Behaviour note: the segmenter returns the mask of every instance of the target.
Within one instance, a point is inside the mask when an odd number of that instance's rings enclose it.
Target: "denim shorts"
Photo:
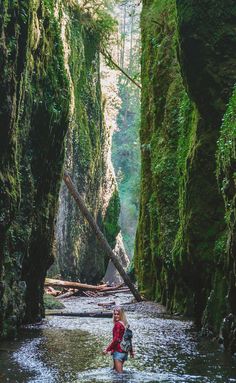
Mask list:
[[[116,351],[112,354],[113,356],[113,360],[118,360],[122,362],[126,361],[128,358],[128,353],[124,352],[123,353]]]

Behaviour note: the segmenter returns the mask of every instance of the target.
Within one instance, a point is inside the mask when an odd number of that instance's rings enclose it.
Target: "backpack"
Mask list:
[[[123,335],[122,339],[120,343],[120,348],[121,346],[122,351],[127,352],[131,351],[132,349],[132,339],[133,335],[132,331],[129,327],[129,324],[125,329],[125,331]]]

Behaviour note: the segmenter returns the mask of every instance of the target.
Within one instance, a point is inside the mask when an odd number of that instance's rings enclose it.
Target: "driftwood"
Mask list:
[[[81,294],[88,297],[107,296],[119,293],[131,293],[129,288],[123,283],[116,286],[109,287],[105,284],[96,286],[94,285],[83,284],[79,282],[67,281],[58,280],[54,279],[46,278],[45,283],[45,292],[49,294],[57,297],[62,299],[71,297],[76,295]],[[63,287],[63,291],[55,290],[54,290],[52,286]],[[54,292],[55,291],[55,295]]]
[[[86,317],[105,318],[110,318],[113,316],[112,312],[101,312],[97,311],[97,312],[60,312],[55,312],[49,313],[51,312],[46,312],[46,315],[51,316],[57,316],[76,317]]]
[[[113,286],[115,287],[105,287],[97,291],[99,292],[97,293],[102,292],[109,292],[124,291],[130,291],[130,289],[125,286],[123,287],[117,287]]]
[[[96,305],[104,307],[115,305],[115,301],[111,302],[103,303],[99,303]]]
[[[78,282],[63,281],[49,278],[46,278],[45,281],[45,286],[61,287],[78,289],[85,290],[98,291],[106,287],[108,286],[106,285],[99,285],[97,286],[93,285],[85,284]]]
[[[135,298],[138,302],[142,301],[142,298],[138,291],[133,284],[129,277],[120,263],[119,259],[113,251],[107,241],[105,237],[96,223],[86,206],[83,200],[77,191],[69,175],[65,173],[64,176],[64,181],[69,190],[76,202],[81,212],[88,222],[93,231],[100,243],[106,253],[118,271],[125,283],[129,288]]]
[[[128,289],[124,290],[109,291],[105,292],[101,291],[96,294],[99,296],[105,296],[103,297],[108,296],[115,295],[121,293],[129,293],[131,294],[130,290]]]
[[[98,293],[93,291],[83,291],[82,294],[88,297],[97,297]]]
[[[49,286],[45,288],[45,293],[49,295],[51,295],[55,297],[61,294],[61,291],[59,290],[55,290],[53,287]]]
[[[71,290],[73,291],[68,291],[58,296],[60,299],[68,298],[77,294],[78,292],[78,290]]]

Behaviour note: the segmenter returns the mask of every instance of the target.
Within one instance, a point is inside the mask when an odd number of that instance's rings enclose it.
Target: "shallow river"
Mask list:
[[[112,319],[106,318],[91,318],[47,316],[41,325],[31,326],[22,330],[18,338],[14,341],[2,342],[0,346],[0,383],[58,383],[99,382],[114,383],[118,382],[129,383],[144,382],[177,383],[236,383],[236,357],[232,357],[224,352],[218,345],[198,337],[191,322],[166,317],[165,314],[160,314],[163,308],[153,303],[144,302],[139,304],[127,305],[127,317],[134,334],[135,359],[129,359],[124,368],[124,374],[118,375],[112,371],[112,361],[110,356],[103,356],[101,352],[106,345],[111,341],[112,325]],[[71,298],[64,301],[67,310],[77,312],[98,310],[97,302],[111,301],[115,299],[117,303],[125,304],[131,301],[131,295],[120,295],[104,298]]]

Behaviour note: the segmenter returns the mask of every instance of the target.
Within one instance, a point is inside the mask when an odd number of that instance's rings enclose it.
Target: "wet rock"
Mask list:
[[[236,352],[236,317],[231,313],[226,317],[224,319],[222,325],[221,331],[223,339],[223,342],[225,349],[229,351],[233,354]]]

